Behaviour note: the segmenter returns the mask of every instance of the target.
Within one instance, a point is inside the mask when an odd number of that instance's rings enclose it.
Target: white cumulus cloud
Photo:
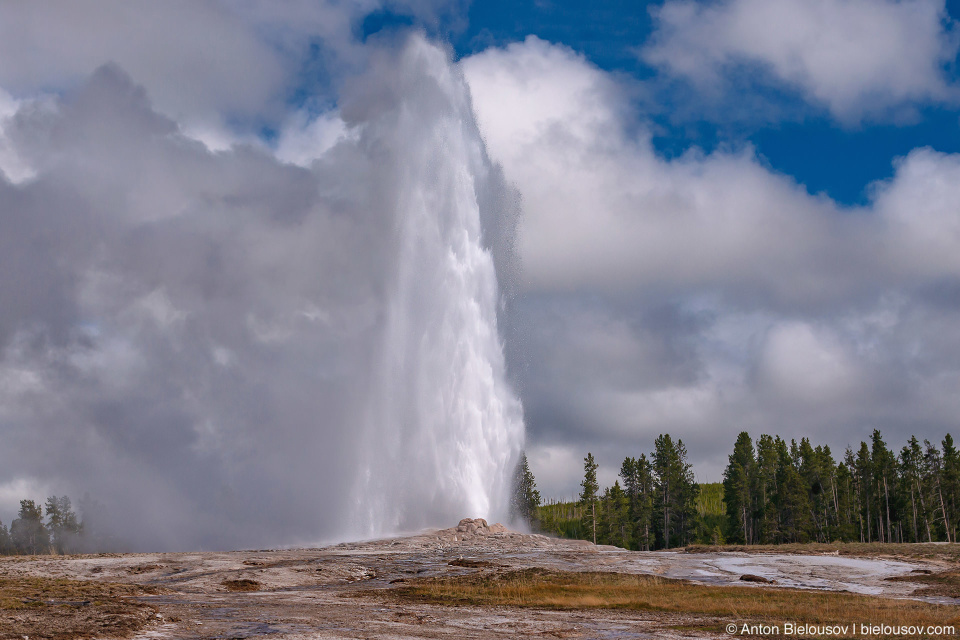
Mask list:
[[[713,4],[689,0],[669,0],[654,12],[656,32],[641,51],[644,61],[691,81],[700,87],[718,90],[725,78],[739,72],[798,91],[810,102],[823,106],[839,120],[850,123],[906,105],[957,100],[957,91],[945,79],[941,68],[956,57],[958,42],[950,30],[943,0],[725,0]]]

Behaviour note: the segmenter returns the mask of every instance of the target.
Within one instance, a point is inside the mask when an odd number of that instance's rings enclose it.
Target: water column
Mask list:
[[[396,262],[382,315],[383,330],[367,407],[363,416],[364,442],[354,499],[356,534],[375,535],[432,526],[446,526],[464,517],[505,518],[510,477],[523,442],[522,408],[507,382],[502,343],[497,329],[498,281],[491,250],[485,246],[481,226],[480,194],[496,179],[474,120],[465,80],[445,52],[414,35],[403,49],[393,87],[398,103],[373,124],[382,152],[394,155],[398,197],[394,209]]]

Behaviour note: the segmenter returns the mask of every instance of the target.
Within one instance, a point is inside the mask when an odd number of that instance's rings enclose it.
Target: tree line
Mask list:
[[[960,455],[949,433],[939,445],[911,437],[898,453],[888,447],[878,429],[873,431],[869,443],[861,442],[858,450],[848,447],[839,461],[825,444],[814,447],[808,438],[787,442],[779,436],[761,435],[755,442],[746,431],[738,435],[720,483],[697,484],[683,442],[663,433],[656,439],[652,453],[623,459],[617,482],[601,491],[597,482],[598,464],[590,452],[584,460],[584,474],[577,501],[543,503],[524,455],[514,482],[513,514],[537,530],[563,537],[579,538],[636,550],[664,549],[693,544],[770,544],[816,542],[956,542],[960,526]]]
[[[861,442],[857,451],[848,446],[841,460],[835,460],[828,445],[813,447],[807,438],[787,444],[782,438],[760,435],[755,444],[747,432],[739,433],[724,474],[724,498],[727,508],[727,536],[730,541],[748,544],[769,544],[812,541],[907,542],[956,541],[960,514],[960,455],[950,435],[945,436],[940,447],[928,440],[921,442],[913,435],[898,453],[887,446],[879,430],[873,430],[869,443]]]
[[[82,521],[73,509],[70,497],[65,496],[49,496],[44,506],[30,499],[21,500],[17,518],[11,521],[9,529],[0,521],[0,555],[22,555],[59,554],[103,551],[116,548],[116,541],[96,525],[103,507],[96,501],[86,496],[81,501]]]

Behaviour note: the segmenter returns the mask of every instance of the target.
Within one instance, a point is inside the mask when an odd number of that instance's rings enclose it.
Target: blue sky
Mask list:
[[[774,90],[770,101],[787,103],[795,113],[784,121],[760,122],[687,118],[677,121],[671,118],[671,95],[660,106],[664,112],[644,113],[642,105],[638,105],[638,117],[649,117],[663,129],[655,141],[658,151],[666,156],[676,156],[694,146],[710,152],[718,146],[752,144],[773,169],[792,176],[814,193],[824,192],[839,202],[854,205],[866,202],[866,187],[872,182],[893,176],[892,160],[924,145],[949,154],[960,150],[960,111],[954,106],[924,105],[903,122],[878,121],[842,126],[820,110],[807,108],[795,92]],[[468,56],[491,46],[504,46],[533,34],[545,40],[568,45],[603,70],[625,74],[642,82],[658,73],[637,55],[637,51],[650,36],[655,25],[648,10],[661,3],[612,1],[598,6],[587,3],[554,1],[512,2],[495,0],[471,3],[465,28],[455,29],[450,37],[458,57]],[[960,0],[949,0],[944,7],[951,20],[960,13]],[[957,80],[955,59],[945,66],[946,77]]]

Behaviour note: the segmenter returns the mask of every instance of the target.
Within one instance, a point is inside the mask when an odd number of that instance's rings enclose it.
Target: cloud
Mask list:
[[[649,129],[625,116],[624,95],[610,77],[573,52],[531,37],[524,43],[478,54],[464,61],[482,131],[491,152],[521,191],[525,206],[519,240],[527,289],[534,291],[646,291],[662,288],[689,293],[718,291],[742,303],[803,310],[854,300],[878,278],[895,285],[960,275],[956,251],[960,230],[950,208],[960,173],[959,157],[921,148],[896,161],[894,177],[871,186],[871,201],[866,207],[846,208],[765,167],[750,147],[706,155],[695,149],[671,161],[658,156],[651,143]]]
[[[953,427],[953,396],[942,391],[960,372],[960,332],[955,327],[960,287],[960,233],[953,204],[959,196],[958,156],[918,148],[895,162],[894,177],[872,186],[866,207],[844,207],[767,168],[749,147],[706,154],[695,150],[671,161],[656,154],[648,126],[625,108],[629,94],[616,80],[567,48],[529,37],[525,42],[479,53],[463,61],[483,134],[492,155],[521,193],[524,206],[518,245],[524,268],[522,295],[515,309],[512,363],[520,371],[533,461],[564,448],[573,460],[592,450],[604,466],[618,466],[623,456],[649,452],[659,432],[683,438],[703,478],[719,479],[726,452],[740,430],[810,437],[840,450],[880,427],[894,443],[916,434],[938,440]],[[543,486],[546,495],[568,495],[572,485]]]
[[[957,186],[960,179],[960,155],[939,153],[929,148],[920,148],[895,161],[896,172],[892,179],[873,185],[873,206],[886,228],[888,235],[886,241],[887,248],[898,269],[928,278],[960,273],[960,258],[957,254],[957,243],[960,238],[960,222],[952,203],[960,193]]]
[[[804,322],[783,322],[771,328],[767,335],[758,363],[758,384],[771,385],[773,393],[798,400],[799,405],[820,403],[852,395],[858,375],[850,354],[846,353],[845,345],[828,331],[818,330]]]
[[[883,117],[913,105],[943,102],[956,103],[958,90],[945,79],[944,66],[954,61],[959,47],[942,0],[785,0],[777,3],[760,0],[726,0],[716,3],[702,3],[689,0],[670,0],[653,12],[657,29],[642,51],[642,60],[674,76],[688,80],[709,95],[723,92],[727,82],[746,79],[799,92],[807,101],[827,109],[839,121],[854,125],[864,118]]]
[[[176,121],[183,131],[217,149],[254,138],[263,126],[276,127],[287,117],[287,101],[307,99],[315,115],[318,107],[336,102],[339,81],[362,71],[369,50],[358,38],[358,27],[365,16],[380,9],[395,10],[431,24],[443,20],[455,20],[466,8],[465,4],[422,0],[382,2],[378,0],[296,0],[280,4],[255,0],[236,2],[173,0],[161,3],[132,4],[121,0],[100,0],[82,5],[65,0],[42,3],[11,3],[0,6],[0,86],[20,99],[44,92],[59,93],[76,87],[99,67],[115,63],[147,90],[155,109]]]
[[[28,95],[52,88],[73,86],[101,65],[114,62],[141,80],[164,111],[172,115],[232,113],[243,117],[258,113],[275,96],[285,80],[284,63],[279,54],[260,39],[250,26],[214,2],[180,2],[140,5],[105,0],[84,5],[68,2],[5,5],[0,13],[0,84],[15,94]]]
[[[5,139],[35,174],[17,184],[0,178],[0,475],[0,487],[42,479],[44,488],[78,498],[87,491],[108,508],[118,532],[138,548],[217,548],[316,541],[322,538],[449,522],[465,515],[496,514],[503,480],[523,438],[519,404],[504,383],[503,358],[496,321],[497,293],[493,248],[483,244],[483,228],[512,213],[489,210],[507,188],[487,158],[469,110],[466,85],[443,51],[416,34],[370,52],[371,66],[339,95],[343,118],[328,113],[288,133],[292,159],[302,160],[321,123],[336,121],[348,135],[335,137],[299,165],[282,161],[261,146],[237,145],[216,153],[182,133],[177,121],[153,109],[149,93],[116,64],[103,65],[76,89],[51,102],[23,101],[3,124]],[[390,505],[402,518],[365,512],[375,498]],[[403,433],[409,436],[387,452],[382,443]],[[371,482],[385,491],[378,496],[362,494]],[[386,364],[404,373],[390,378]]]
[[[0,175],[12,182],[19,182],[34,176],[33,172],[18,156],[11,143],[7,138],[5,131],[8,121],[19,109],[20,104],[0,87]]]
[[[318,159],[337,143],[352,134],[336,111],[328,111],[312,118],[306,112],[299,112],[292,116],[281,131],[275,152],[280,160],[308,168],[313,161]]]
[[[843,269],[855,272],[863,259],[856,254],[870,252],[871,233],[859,233],[860,219],[841,216],[831,200],[812,196],[788,177],[772,173],[758,162],[751,149],[705,156],[695,151],[669,162],[656,155],[645,127],[632,137],[622,90],[605,74],[569,50],[531,37],[525,43],[477,54],[464,62],[485,140],[523,195],[525,206],[519,242],[527,285],[534,289],[574,290],[595,289],[611,291],[660,286],[691,288],[721,286],[732,293],[775,298],[787,304],[846,294]],[[814,244],[825,260],[809,261],[810,246]],[[856,233],[860,244],[848,241]]]

